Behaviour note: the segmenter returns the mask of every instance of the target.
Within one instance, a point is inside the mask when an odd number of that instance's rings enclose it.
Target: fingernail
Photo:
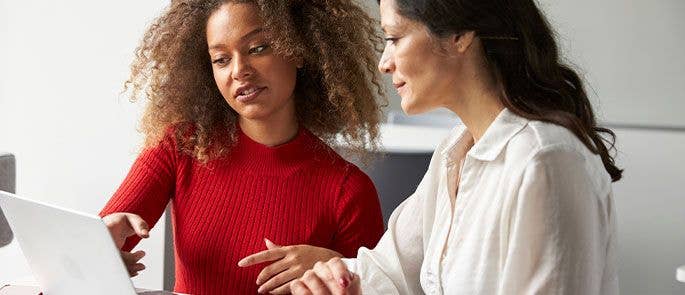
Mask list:
[[[341,287],[346,288],[348,287],[349,283],[349,281],[348,280],[344,278],[340,278],[338,282],[339,283]]]
[[[267,246],[267,248],[279,247],[281,247],[270,240],[266,238],[264,238],[264,241]]]
[[[239,268],[240,267],[243,267],[245,264],[244,260],[240,260],[238,263]]]

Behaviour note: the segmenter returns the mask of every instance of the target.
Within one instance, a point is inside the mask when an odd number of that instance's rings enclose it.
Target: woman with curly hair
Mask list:
[[[353,150],[361,153],[368,147],[375,148],[378,135],[379,104],[375,97],[382,92],[374,66],[379,40],[373,22],[361,8],[349,1],[233,1],[177,0],[152,24],[139,47],[128,84],[134,99],[144,92],[149,100],[141,124],[147,143],[123,183],[101,212],[131,274],[135,275],[145,267],[139,261],[145,252],[130,252],[162,215],[167,203],[171,201],[176,263],[176,291],[195,294],[289,292],[288,282],[298,277],[316,262],[336,257],[352,257],[360,246],[373,247],[383,232],[383,223],[376,191],[370,179],[355,166],[344,160],[328,146],[335,141],[342,141]]]

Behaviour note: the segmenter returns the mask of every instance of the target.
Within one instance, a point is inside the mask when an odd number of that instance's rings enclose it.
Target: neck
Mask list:
[[[479,75],[468,75],[471,79],[462,84],[464,87],[459,91],[452,92],[457,94],[457,98],[450,99],[448,104],[445,107],[457,114],[466,127],[469,132],[473,137],[475,143],[481,138],[488,128],[504,108],[501,100],[503,93],[500,87],[494,83],[490,83],[485,79],[478,79]]]
[[[296,117],[293,113],[291,116],[285,116],[285,118],[270,118],[265,120],[261,119],[251,119],[240,116],[239,121],[240,127],[243,133],[256,142],[271,147],[283,144],[291,140],[297,135],[299,127]]]

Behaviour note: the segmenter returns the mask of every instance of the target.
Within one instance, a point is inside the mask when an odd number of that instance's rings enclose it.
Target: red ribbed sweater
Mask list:
[[[348,257],[354,257],[359,246],[374,247],[383,232],[383,222],[376,190],[369,178],[355,166],[344,160],[306,129],[300,129],[296,137],[287,143],[274,147],[267,147],[252,140],[239,130],[237,143],[225,157],[202,165],[190,156],[177,152],[176,143],[168,135],[158,146],[143,150],[120,187],[101,212],[101,216],[116,212],[129,212],[141,215],[152,227],[161,216],[168,202],[172,201],[172,216],[175,247],[176,277],[175,291],[194,294],[255,294],[258,287],[255,282],[258,274],[268,263],[245,268],[237,267],[237,262],[243,257],[266,249],[264,237],[280,245],[307,244],[332,249]],[[130,238],[123,248],[129,251],[138,243],[138,239]]]

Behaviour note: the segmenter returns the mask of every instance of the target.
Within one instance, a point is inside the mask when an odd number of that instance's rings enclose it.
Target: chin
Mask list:
[[[421,113],[422,112],[416,111],[416,110],[412,108],[408,108],[402,107],[403,111],[408,115],[416,115]]]
[[[401,102],[401,107],[404,112],[408,115],[416,115],[430,111],[430,108],[427,108],[418,104],[413,100],[409,98],[403,98]]]
[[[239,116],[245,119],[252,120],[262,120],[269,117],[271,113],[264,110],[257,109],[254,109],[250,110],[242,110],[241,112],[237,112]]]

